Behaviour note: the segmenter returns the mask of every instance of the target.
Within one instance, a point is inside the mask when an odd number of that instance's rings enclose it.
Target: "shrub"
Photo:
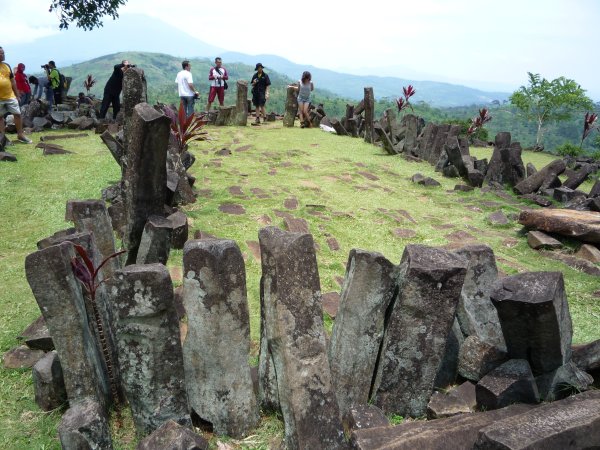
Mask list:
[[[567,156],[576,157],[582,155],[584,151],[580,147],[568,142],[566,142],[559,146],[555,149],[557,154],[564,157]]]

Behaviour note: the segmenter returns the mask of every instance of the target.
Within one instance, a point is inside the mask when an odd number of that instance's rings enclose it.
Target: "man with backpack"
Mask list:
[[[52,60],[48,62],[49,71],[48,74],[48,78],[50,83],[50,87],[53,91],[54,103],[56,105],[62,103],[62,92],[64,88],[64,77],[60,73],[56,67],[56,63]]]
[[[215,60],[215,66],[210,69],[209,72],[210,89],[208,98],[207,111],[210,111],[211,106],[216,96],[218,98],[220,106],[224,106],[224,97],[227,87],[228,74],[226,69],[222,65],[222,59],[218,56]]]

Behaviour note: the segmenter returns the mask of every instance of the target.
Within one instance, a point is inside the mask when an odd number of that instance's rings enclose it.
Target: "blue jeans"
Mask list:
[[[22,106],[26,105],[30,103],[32,97],[30,92],[28,93],[23,93],[20,98],[19,103],[20,106]]]
[[[182,102],[183,106],[186,116],[186,118],[190,116],[194,113],[194,106],[195,98],[192,96],[182,96],[180,98]]]

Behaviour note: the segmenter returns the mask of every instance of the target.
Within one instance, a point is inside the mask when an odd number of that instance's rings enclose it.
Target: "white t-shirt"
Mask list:
[[[181,97],[193,97],[195,93],[189,86],[189,84],[193,83],[193,80],[191,72],[187,70],[183,70],[178,73],[175,81],[178,86],[178,95]]]

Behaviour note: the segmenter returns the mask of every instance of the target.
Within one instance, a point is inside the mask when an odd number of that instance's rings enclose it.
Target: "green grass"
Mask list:
[[[507,214],[519,212],[517,206],[490,193],[483,194],[478,190],[468,193],[449,192],[459,180],[445,179],[428,164],[410,163],[401,158],[386,156],[383,151],[360,140],[327,134],[317,129],[283,129],[279,124],[241,128],[208,128],[211,140],[191,145],[197,160],[191,171],[197,178],[196,187],[211,193],[200,195],[196,203],[185,208],[190,218],[191,232],[199,230],[236,241],[245,255],[254,359],[259,335],[259,294],[260,264],[251,253],[247,241],[257,241],[261,216],[268,215],[274,226],[283,226],[283,220],[274,214],[274,210],[285,211],[307,221],[316,243],[322,291],[339,291],[338,277],[343,277],[348,253],[354,247],[380,252],[397,264],[407,244],[445,245],[450,242],[446,235],[454,231],[464,231],[494,249],[500,269],[509,275],[523,271],[561,270],[564,274],[574,329],[574,342],[581,343],[600,338],[600,303],[592,295],[599,288],[597,279],[541,256],[529,248],[518,224],[496,227],[490,225],[486,216],[500,208]],[[0,351],[5,352],[17,344],[16,336],[40,314],[25,278],[24,257],[36,249],[36,241],[70,225],[64,221],[65,202],[72,198],[99,198],[101,189],[119,179],[120,170],[98,137],[91,133],[88,138],[59,141],[76,154],[44,157],[34,146],[15,145],[10,150],[18,156],[18,163],[0,163],[0,206],[4,219],[0,232]],[[30,371],[0,370],[0,395],[3,407],[0,412],[0,448],[23,449],[60,448],[55,433],[61,413],[42,413],[34,404]],[[265,418],[254,436],[243,442],[235,442],[242,448],[267,448],[272,438],[283,433],[280,420],[270,416]],[[409,182],[410,176],[418,171],[442,182],[442,188],[428,188]],[[130,426],[118,432],[116,449],[134,448]],[[220,213],[219,205],[230,202],[242,205],[247,210],[243,216]],[[552,156],[524,152],[524,160],[533,162],[539,170]],[[398,238],[392,232],[395,228],[411,229],[417,234],[411,239]],[[298,198],[298,210],[285,210],[283,200],[292,197]],[[173,251],[169,263],[170,268],[181,265],[182,251]],[[245,198],[234,198],[227,189],[232,186],[242,187]],[[326,242],[332,236],[339,242],[340,251],[331,251]],[[269,194],[270,198],[260,199],[250,191],[258,187]],[[491,149],[472,149],[478,158],[491,155]],[[232,156],[218,156],[214,153],[223,148],[232,149]],[[372,173],[379,178],[376,182],[365,178],[359,171]],[[235,150],[243,145],[252,145],[246,152]],[[399,209],[408,212],[415,223],[406,218]],[[37,143],[40,134],[31,136]],[[332,320],[326,318],[328,329]]]

